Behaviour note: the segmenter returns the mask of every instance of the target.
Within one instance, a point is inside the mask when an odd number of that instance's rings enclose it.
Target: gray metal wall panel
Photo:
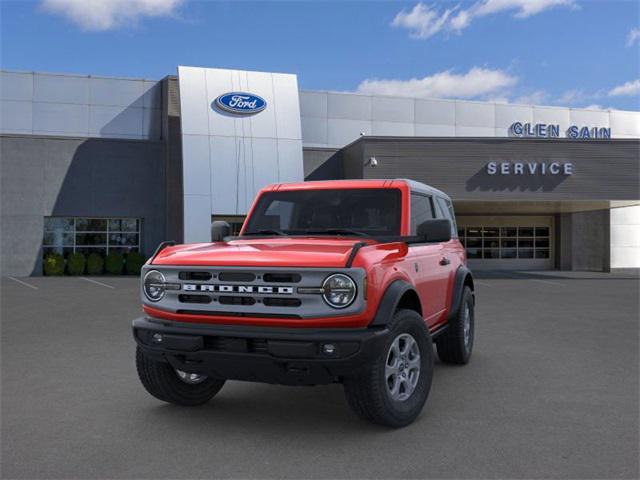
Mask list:
[[[41,273],[41,248],[43,232],[43,217],[48,216],[142,217],[143,226],[141,249],[149,256],[160,241],[165,240],[165,176],[164,145],[158,142],[93,139],[71,139],[25,136],[0,136],[0,146],[2,189],[0,198],[2,223],[2,249],[0,253],[0,267],[4,275],[28,275]]]
[[[347,148],[346,163],[354,163],[348,169],[352,172],[358,172],[358,164],[375,155],[379,163],[377,168],[360,169],[364,178],[410,178],[429,184],[450,194],[454,199],[485,200],[639,200],[638,172],[640,168],[640,140],[591,141],[500,139],[381,139],[363,137],[360,141]],[[490,175],[485,172],[488,161],[533,162],[573,162],[574,172],[573,176],[551,175]],[[365,146],[361,156],[353,153],[358,146]]]

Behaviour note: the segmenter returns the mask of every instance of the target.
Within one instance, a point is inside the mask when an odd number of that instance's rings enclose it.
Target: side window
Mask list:
[[[457,238],[457,227],[454,213],[452,204],[450,201],[440,197],[436,197],[436,201],[438,213],[438,217],[449,219],[451,223],[451,234],[452,238]]]
[[[435,218],[430,197],[416,193],[411,193],[411,229],[410,234],[415,235],[417,231],[417,226],[424,221]]]

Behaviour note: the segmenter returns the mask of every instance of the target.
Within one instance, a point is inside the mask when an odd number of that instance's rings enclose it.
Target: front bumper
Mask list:
[[[221,325],[203,325],[162,320],[146,317],[133,320],[133,336],[143,353],[157,360],[170,363],[174,368],[188,372],[204,374],[215,378],[241,380],[293,385],[307,385],[333,383],[346,376],[356,374],[362,367],[380,354],[389,332],[387,327],[350,329],[323,329],[264,327]]]

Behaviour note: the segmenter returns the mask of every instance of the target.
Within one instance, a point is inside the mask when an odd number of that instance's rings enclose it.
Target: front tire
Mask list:
[[[413,422],[421,412],[429,393],[432,381],[434,360],[433,348],[430,334],[421,315],[412,310],[399,310],[394,316],[391,325],[389,337],[378,357],[358,375],[344,379],[344,386],[347,400],[353,411],[361,417],[371,422],[395,428],[405,426]]]
[[[194,406],[201,405],[207,402],[220,391],[225,381],[179,371],[174,369],[169,363],[156,361],[146,356],[138,346],[136,352],[136,363],[138,375],[142,384],[150,394],[160,400],[170,403],[183,406]]]
[[[450,320],[447,331],[436,339],[436,343],[438,355],[441,361],[452,364],[465,364],[469,362],[473,348],[474,338],[474,300],[472,290],[468,287],[464,287],[461,305],[457,314],[454,319]]]

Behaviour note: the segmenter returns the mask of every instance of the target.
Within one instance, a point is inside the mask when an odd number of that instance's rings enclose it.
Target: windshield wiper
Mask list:
[[[350,229],[342,228],[328,228],[330,229],[318,230],[305,230],[303,234],[311,234],[311,235],[315,234],[338,235],[351,235],[355,236],[368,237],[368,234],[360,231]]]
[[[285,236],[289,235],[279,230],[273,229],[260,229],[260,230],[248,232],[246,232],[242,235],[271,235]]]

